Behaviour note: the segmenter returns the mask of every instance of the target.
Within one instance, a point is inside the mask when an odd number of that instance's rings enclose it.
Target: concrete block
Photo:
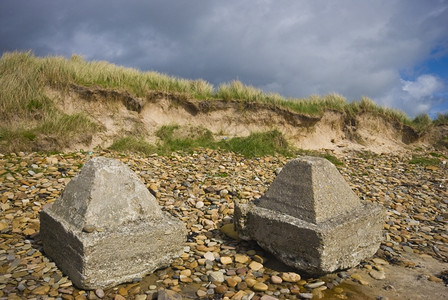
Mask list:
[[[235,226],[241,238],[248,240],[256,240],[260,246],[274,254],[279,260],[288,265],[313,275],[319,275],[355,266],[362,260],[371,256],[376,252],[382,239],[382,228],[384,220],[384,209],[378,205],[362,203],[332,163],[325,159],[314,157],[304,157],[288,162],[269,188],[265,195],[258,200],[250,203],[236,203],[234,216],[235,220]]]
[[[45,254],[54,260],[59,268],[66,274],[78,288],[85,289],[106,288],[141,277],[155,270],[169,265],[173,259],[182,254],[187,232],[185,226],[181,221],[162,211],[153,195],[148,191],[142,181],[124,164],[117,160],[100,157],[88,160],[77,176],[68,183],[60,198],[42,210],[40,214],[40,232]]]

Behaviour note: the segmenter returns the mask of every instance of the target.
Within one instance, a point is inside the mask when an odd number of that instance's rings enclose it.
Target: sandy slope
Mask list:
[[[186,99],[185,96],[156,92],[145,99],[131,97],[130,93],[91,87],[74,86],[67,93],[48,89],[46,94],[55,101],[60,109],[67,113],[84,112],[104,128],[94,136],[88,149],[97,146],[108,147],[116,136],[144,134],[149,142],[156,142],[155,132],[160,126],[176,124],[186,127],[203,127],[208,129],[218,138],[241,136],[246,136],[253,132],[276,129],[282,132],[291,144],[301,149],[314,150],[326,149],[338,152],[346,150],[364,150],[379,153],[396,152],[415,145],[430,144],[441,135],[437,132],[418,134],[410,127],[365,112],[351,118],[338,111],[328,111],[319,117],[303,115],[281,108],[259,103],[247,103],[239,101],[227,101],[219,100],[205,101]],[[73,144],[71,149],[86,148],[86,145]]]

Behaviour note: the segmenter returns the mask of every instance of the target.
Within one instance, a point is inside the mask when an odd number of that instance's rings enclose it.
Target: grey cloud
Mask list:
[[[69,56],[74,52],[88,59],[104,60],[144,70],[154,70],[181,77],[206,79],[216,85],[234,79],[290,97],[306,97],[310,95],[337,92],[352,100],[367,96],[380,101],[387,98],[383,103],[406,110],[402,100],[396,98],[402,87],[400,72],[411,72],[415,66],[429,58],[437,48],[440,56],[446,54],[448,37],[448,2],[444,0],[358,1],[349,0],[333,1],[276,1],[270,0],[248,1],[132,1],[105,0],[69,2],[61,1],[24,1],[2,0],[0,4],[0,51],[19,49],[33,49],[37,55],[55,54]]]

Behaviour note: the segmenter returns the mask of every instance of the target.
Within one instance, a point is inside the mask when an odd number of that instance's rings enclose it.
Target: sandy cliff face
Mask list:
[[[115,137],[138,133],[143,134],[149,142],[156,142],[155,132],[160,126],[177,124],[183,127],[203,127],[211,131],[217,138],[241,136],[247,136],[252,132],[260,132],[276,129],[283,133],[287,140],[297,148],[312,150],[328,149],[336,151],[351,150],[366,150],[378,153],[399,151],[414,145],[431,144],[442,137],[444,128],[435,128],[430,132],[418,134],[412,128],[370,113],[364,113],[354,116],[349,116],[337,111],[327,111],[321,116],[310,116],[293,112],[284,108],[276,107],[261,103],[217,100],[191,100],[182,95],[157,92],[147,95],[145,99],[133,97],[125,91],[106,90],[102,88],[73,86],[67,92],[47,90],[47,94],[61,110],[67,113],[83,112],[102,127],[102,130],[93,136],[90,144],[86,147],[92,148],[97,146],[108,147]],[[76,148],[80,146],[75,144],[71,148]]]

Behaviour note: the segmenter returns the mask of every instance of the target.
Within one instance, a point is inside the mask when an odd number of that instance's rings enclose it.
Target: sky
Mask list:
[[[193,79],[201,78],[217,86],[235,79],[265,91],[278,93],[285,97],[305,98],[311,95],[341,94],[349,101],[358,100],[365,95],[380,105],[401,110],[413,117],[425,112],[434,118],[439,113],[448,113],[448,0],[325,0],[229,0],[225,1],[207,0],[172,1],[168,0],[80,0],[76,1],[50,0],[29,1],[23,0],[0,0],[0,53],[18,50],[31,50],[36,56],[59,55],[69,57],[75,53],[87,60],[105,60],[115,64],[147,71],[155,71],[178,77]]]

